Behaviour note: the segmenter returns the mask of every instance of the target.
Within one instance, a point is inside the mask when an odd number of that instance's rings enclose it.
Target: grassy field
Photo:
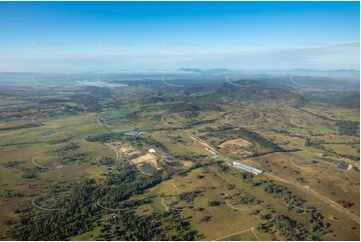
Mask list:
[[[36,101],[23,100],[19,98],[0,97],[1,111],[4,116],[0,121],[0,231],[2,238],[8,238],[7,231],[11,226],[11,221],[19,217],[18,207],[26,205],[37,211],[32,203],[36,198],[40,206],[56,206],[57,200],[65,197],[70,190],[86,179],[93,179],[105,190],[114,179],[121,179],[115,186],[121,187],[125,181],[121,180],[126,165],[132,166],[133,157],[148,154],[152,148],[157,162],[144,161],[137,173],[143,180],[152,179],[156,181],[140,192],[136,192],[123,201],[136,203],[132,210],[139,216],[179,216],[190,224],[189,230],[197,231],[197,240],[286,240],[298,238],[332,240],[354,240],[359,238],[359,138],[357,134],[341,133],[339,121],[359,122],[359,111],[336,107],[327,108],[313,103],[297,108],[281,102],[221,102],[217,108],[196,101],[192,103],[167,99],[151,103],[144,101],[139,93],[146,92],[151,95],[157,92],[147,87],[131,88],[113,91],[111,98],[103,89],[94,92],[81,90],[82,95],[91,95],[86,100],[74,98],[75,91],[57,90],[55,97],[65,99],[60,105],[41,105]],[[73,240],[93,240],[108,235],[108,219],[116,213],[98,209],[96,218],[84,233],[68,237]],[[231,158],[263,169],[263,174],[253,175],[232,167],[227,163]],[[63,185],[69,188],[51,198],[56,185]],[[161,227],[171,226],[171,222],[163,217]],[[246,145],[234,144],[236,139],[244,141]],[[142,134],[129,134],[128,131],[142,131]],[[47,95],[38,98],[45,101],[51,98]],[[136,153],[125,152],[130,146]],[[340,167],[340,163],[352,168],[348,169]],[[90,97],[98,100],[95,105]],[[134,178],[134,174],[127,178]]]

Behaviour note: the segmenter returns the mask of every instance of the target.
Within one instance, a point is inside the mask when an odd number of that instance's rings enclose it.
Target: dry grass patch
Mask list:
[[[234,139],[226,141],[222,143],[217,147],[222,148],[223,148],[227,146],[233,146],[248,147],[252,145],[252,143],[244,139],[240,138],[236,139]]]

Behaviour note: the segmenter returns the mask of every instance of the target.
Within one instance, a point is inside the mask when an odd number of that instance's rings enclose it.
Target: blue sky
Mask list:
[[[359,69],[359,39],[360,33],[359,2],[134,2],[36,2],[0,2],[0,71],[72,72],[95,71],[140,70],[173,70],[182,67],[216,68],[221,67],[233,69],[256,70],[274,69],[281,70],[297,68],[328,69]]]

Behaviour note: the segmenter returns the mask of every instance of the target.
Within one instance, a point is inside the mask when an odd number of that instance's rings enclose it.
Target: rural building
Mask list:
[[[263,170],[259,169],[249,165],[245,164],[241,162],[236,161],[232,161],[232,165],[237,168],[244,170],[245,170],[252,173],[257,175],[263,172]]]
[[[132,136],[139,136],[144,134],[146,132],[140,131],[139,131],[135,130],[137,131],[132,131],[125,133],[125,135]]]
[[[150,153],[156,153],[156,150],[152,148],[147,151]]]
[[[141,154],[141,152],[136,150],[137,151],[134,151],[130,153],[127,154],[128,159],[129,158],[134,158],[132,157],[137,156]]]

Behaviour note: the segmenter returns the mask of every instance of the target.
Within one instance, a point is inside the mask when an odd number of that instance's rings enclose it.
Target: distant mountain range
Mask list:
[[[310,76],[316,76],[334,78],[345,78],[359,81],[360,74],[360,70],[348,69],[325,70],[303,69],[281,70],[246,71],[247,70],[232,70],[224,68],[207,69],[191,68],[181,68],[177,70],[180,72],[194,73],[203,74],[217,74],[234,73],[252,75],[250,74],[257,75],[262,75],[260,74],[268,75],[285,75]]]
[[[349,70],[344,69],[330,70],[322,70],[304,69],[295,69],[290,71],[291,74],[305,76],[305,75],[310,76],[320,76],[334,78],[341,78],[339,77],[346,78],[359,79],[360,75],[360,71],[351,69]]]
[[[221,74],[230,72],[232,71],[225,68],[220,68],[208,69],[190,68],[181,68],[177,70],[180,72],[189,72],[203,74]]]

